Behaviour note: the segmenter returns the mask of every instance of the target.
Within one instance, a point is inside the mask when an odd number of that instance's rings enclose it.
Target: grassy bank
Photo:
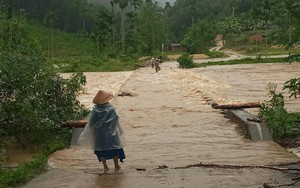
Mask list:
[[[245,64],[252,64],[269,63],[288,63],[288,62],[287,58],[256,58],[254,59],[250,58],[247,58],[243,59],[236,60],[222,61],[211,62],[201,63],[194,63],[194,66],[197,67],[215,66],[222,65],[228,65]]]
[[[36,156],[31,160],[22,164],[18,165],[17,167],[11,168],[1,168],[0,171],[0,187],[5,187],[14,186],[18,184],[24,183],[28,181],[34,177],[37,174],[45,170],[46,169],[47,161],[47,156],[42,154]]]
[[[10,167],[4,167],[4,164],[0,169],[0,188],[9,187],[13,187],[20,184],[25,183],[32,179],[38,174],[46,170],[48,157],[50,154],[58,150],[63,149],[69,146],[69,141],[71,137],[71,132],[67,130],[65,130],[61,132],[59,136],[56,136],[56,138],[50,141],[41,148],[37,150],[39,151],[32,158],[31,160],[22,163],[16,166]]]
[[[267,49],[265,45],[266,44],[262,44],[254,45],[248,44],[246,45],[230,46],[226,46],[225,49],[227,49],[243,53],[243,54],[248,55],[254,56],[259,55],[265,56],[266,55],[281,55],[285,54],[288,55],[289,53],[285,48],[285,46],[283,45],[268,45]],[[300,53],[300,49],[292,48],[290,52],[290,53],[295,54],[296,54]]]

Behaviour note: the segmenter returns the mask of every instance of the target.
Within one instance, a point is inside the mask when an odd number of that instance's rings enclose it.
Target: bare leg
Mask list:
[[[109,169],[106,162],[106,158],[104,157],[102,157],[101,160],[102,163],[104,168],[104,173],[107,173]]]
[[[113,159],[115,168],[115,172],[118,172],[121,168],[121,167],[118,163],[118,156],[114,156]]]

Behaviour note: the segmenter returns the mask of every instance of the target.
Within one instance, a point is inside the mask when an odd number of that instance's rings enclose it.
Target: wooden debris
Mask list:
[[[274,170],[288,172],[286,171],[291,171],[295,173],[296,174],[300,174],[300,169],[298,168],[286,168],[273,166],[263,165],[228,165],[214,164],[206,163],[208,164],[203,163],[199,163],[197,164],[189,165],[181,167],[175,167],[175,169],[184,169],[196,167],[214,168],[220,168],[237,169],[248,168],[252,169],[255,168],[270,169]]]
[[[259,108],[261,107],[260,103],[255,103],[257,102],[251,103],[235,104],[228,104],[220,105],[214,102],[211,104],[212,108],[217,109],[235,109],[250,108]]]
[[[84,128],[88,121],[89,120],[81,120],[77,121],[67,121],[62,123],[61,126],[62,127],[68,127],[72,128],[70,127],[79,128]]]
[[[146,169],[144,168],[136,168],[137,171],[146,171]]]
[[[169,167],[165,165],[161,165],[160,167],[159,165],[157,169],[167,169]]]
[[[129,92],[123,91],[116,96],[123,96],[121,97],[125,96],[128,96],[133,97],[133,94]]]

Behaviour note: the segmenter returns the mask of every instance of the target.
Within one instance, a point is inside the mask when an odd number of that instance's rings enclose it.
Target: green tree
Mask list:
[[[289,62],[291,63],[294,59],[298,59],[299,57],[299,55],[292,55],[291,53],[291,49],[294,48],[295,44],[299,43],[299,29],[300,23],[296,24],[294,23],[297,23],[297,19],[300,14],[299,12],[300,10],[300,4],[296,1],[298,0],[284,0],[285,5],[285,9],[287,13],[288,17],[288,31],[289,41],[287,42],[286,47],[285,49],[288,51],[289,55]],[[295,32],[295,37],[293,40],[292,35],[293,37],[293,32]]]
[[[132,11],[130,11],[126,13],[126,32],[125,36],[126,46],[126,54],[136,54],[138,51],[137,47],[136,47],[138,43],[137,35],[138,20],[138,16],[137,18],[138,13],[138,9],[142,6],[143,2],[142,0],[131,0],[130,3],[130,5],[135,9]]]
[[[234,16],[231,16],[226,18],[221,22],[220,23],[220,27],[225,33],[232,34],[241,32],[243,28],[238,18]]]
[[[96,42],[98,50],[102,50],[110,44],[112,43],[111,38],[112,33],[113,29],[112,27],[113,21],[113,15],[105,8],[99,10],[99,13],[96,25],[97,25],[96,32],[95,31],[96,37]]]
[[[48,58],[50,57],[50,53],[51,51],[51,56],[52,58],[54,54],[53,54],[54,49],[53,34],[53,27],[54,23],[57,19],[57,18],[54,12],[50,11],[46,14],[46,15],[44,19],[44,24],[49,27],[48,38]]]
[[[113,45],[115,43],[116,33],[116,19],[115,4],[115,0],[111,0],[110,2],[112,13],[113,18],[112,21],[112,41]]]
[[[129,4],[129,0],[115,0],[115,1],[119,6],[119,7],[121,10],[121,36],[122,50],[123,55],[125,52],[125,9]]]
[[[265,37],[266,47],[267,49],[268,43],[268,30],[271,23],[270,17],[271,15],[271,11],[272,7],[274,4],[275,3],[270,0],[265,0],[261,3],[257,4],[257,6],[253,8],[253,17],[256,18],[257,18],[257,22],[261,23],[262,27],[265,31]]]
[[[238,6],[240,2],[240,0],[231,0],[230,2],[231,10],[232,8],[231,16],[235,16],[235,13]]]
[[[138,48],[141,52],[142,53],[150,53],[156,50],[160,50],[161,44],[165,42],[166,40],[167,31],[165,20],[163,16],[163,10],[159,7],[157,3],[152,3],[151,1],[143,4],[140,11],[139,10],[137,25],[137,32]]]
[[[25,18],[24,20],[25,15],[24,11],[20,11],[18,15],[17,16],[13,16],[13,11],[11,8],[7,7],[3,7],[0,9],[3,14],[1,15],[2,21],[2,28],[0,32],[0,36],[2,40],[2,48],[7,50],[9,51],[13,51],[17,48],[18,44],[22,43],[26,38],[26,32],[24,27],[25,23]]]
[[[285,5],[285,9],[287,13],[288,17],[288,24],[289,28],[288,29],[289,39],[289,43],[293,42],[292,41],[292,33],[294,21],[295,16],[299,10],[299,3],[297,3],[297,0],[284,0]]]
[[[189,53],[193,54],[198,53],[202,53],[207,52],[214,38],[217,33],[217,31],[215,27],[212,26],[215,24],[211,24],[211,22],[202,21],[198,21],[197,23],[188,28],[186,34],[185,34],[181,43]]]
[[[141,8],[142,3],[143,5],[143,0],[130,0],[130,5],[132,5],[134,7],[135,11],[135,13],[140,6]]]
[[[8,142],[13,140],[20,144],[25,148],[35,148],[38,146],[46,145],[53,140],[57,140],[64,131],[60,127],[60,122],[71,119],[81,119],[84,115],[82,112],[83,108],[76,98],[86,80],[82,73],[74,74],[70,79],[64,79],[57,74],[43,56],[39,47],[34,38],[30,34],[27,29],[27,21],[20,12],[16,15],[8,11],[5,15],[0,16],[0,22],[7,27],[0,27],[0,45],[0,62],[0,147],[2,147]],[[6,29],[10,29],[8,34]]]
[[[170,2],[166,2],[165,5],[165,9],[170,9],[171,7]]]
[[[85,5],[83,5],[80,10],[80,15],[82,19],[83,32],[86,33],[86,18],[88,9],[87,8]]]

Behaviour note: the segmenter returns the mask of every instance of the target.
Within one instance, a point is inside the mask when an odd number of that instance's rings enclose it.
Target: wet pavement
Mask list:
[[[126,91],[134,96],[118,96],[112,101],[121,117],[121,123],[125,130],[126,144],[124,149],[127,157],[119,173],[114,173],[112,169],[104,176],[102,166],[98,162],[92,151],[86,148],[75,146],[56,152],[49,158],[49,170],[22,187],[109,187],[113,188],[166,187],[229,187],[263,187],[263,183],[274,185],[291,183],[296,175],[277,170],[265,168],[253,168],[259,165],[281,165],[299,162],[299,158],[295,155],[271,141],[259,142],[253,142],[240,135],[236,124],[225,118],[215,109],[211,108],[210,102],[215,101],[222,104],[245,102],[262,102],[268,99],[265,88],[270,81],[278,84],[278,89],[286,80],[299,76],[300,64],[272,64],[220,66],[192,69],[178,69],[176,62],[162,63],[162,70],[157,73],[150,67],[144,68],[121,75],[111,90],[115,93]],[[88,106],[90,100],[98,89],[110,89],[111,77],[106,75],[106,81],[97,78],[97,73],[89,73],[87,91],[81,98]],[[286,104],[289,110],[299,110],[299,100],[291,100]],[[194,164],[216,164],[212,167],[202,167]],[[225,165],[231,165],[233,167],[221,168]],[[113,167],[112,162],[108,162],[109,167]],[[233,168],[238,165],[245,168]],[[256,109],[251,113],[257,113]]]

